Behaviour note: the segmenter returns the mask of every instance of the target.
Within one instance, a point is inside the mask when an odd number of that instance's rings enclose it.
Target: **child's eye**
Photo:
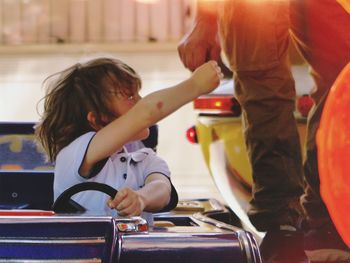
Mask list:
[[[130,101],[133,100],[134,100],[135,97],[133,95],[131,96],[130,96],[126,99]]]

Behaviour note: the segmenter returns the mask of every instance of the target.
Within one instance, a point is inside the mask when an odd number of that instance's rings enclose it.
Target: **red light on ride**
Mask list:
[[[147,232],[149,229],[147,224],[142,224],[138,226],[138,231],[141,232]]]
[[[187,129],[186,133],[186,137],[189,142],[194,144],[198,143],[198,139],[197,135],[196,128],[197,127],[193,126],[188,129]]]
[[[230,96],[204,96],[198,98],[193,102],[194,108],[196,110],[220,112],[225,113],[233,113],[236,115],[240,115],[241,111],[241,110],[240,106],[238,102],[234,97]]]
[[[314,104],[314,102],[312,98],[309,95],[305,94],[304,93],[297,101],[297,109],[303,117],[307,117],[308,114]]]
[[[201,97],[197,98],[194,102],[194,108],[197,109],[219,110],[222,111],[231,111],[231,108],[233,104],[232,102],[232,98],[230,97],[217,97],[211,96],[209,97]]]
[[[330,215],[339,233],[347,245],[350,247],[350,193],[349,189],[350,183],[350,164],[349,160],[350,152],[350,115],[348,114],[350,102],[350,62],[340,74],[336,80],[330,91],[325,104],[322,115],[319,128],[317,134],[318,164],[320,179],[320,187],[322,198],[326,205]]]

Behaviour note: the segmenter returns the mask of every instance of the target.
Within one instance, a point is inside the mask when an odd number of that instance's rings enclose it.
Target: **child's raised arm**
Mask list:
[[[191,101],[200,95],[208,93],[215,89],[219,84],[222,75],[221,71],[216,62],[209,61],[194,71],[191,77],[177,85],[172,87],[154,92],[148,95],[135,104],[129,111],[98,131],[91,141],[86,154],[80,171],[81,175],[87,174],[95,163],[110,156],[128,142],[141,131],[167,116],[185,104]]]

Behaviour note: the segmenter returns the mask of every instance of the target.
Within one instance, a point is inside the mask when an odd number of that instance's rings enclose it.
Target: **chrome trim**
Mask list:
[[[111,250],[108,262],[111,263],[113,263],[114,256],[116,252],[114,251],[118,248],[116,246],[119,239],[117,233],[116,227],[115,226],[115,222],[117,222],[113,219],[112,235],[111,242]]]
[[[255,260],[253,260],[252,252],[250,248],[251,243],[248,241],[250,241],[247,237],[247,235],[245,231],[243,230],[238,230],[236,233],[242,247],[242,249],[244,252],[246,256],[246,262],[249,263],[256,263]]]
[[[115,232],[120,232],[118,233],[114,233],[114,237],[116,238],[114,245],[114,249],[116,249],[116,245],[117,245],[117,249],[114,253],[114,250],[112,256],[115,252],[117,258],[115,262],[119,262],[120,260],[121,255],[122,251],[122,243],[123,235],[125,235],[129,233],[141,233],[143,234],[148,233],[148,229],[149,229],[148,223],[145,219],[141,217],[135,216],[136,217],[126,218],[128,217],[122,218],[115,218],[115,223],[114,221],[115,227]],[[131,227],[127,229],[125,229],[121,228],[118,224],[127,224]],[[142,230],[143,226],[147,226],[147,231]]]
[[[212,212],[217,211],[215,212],[223,211],[224,209],[224,207],[218,200],[214,199],[209,199],[208,201],[209,203],[213,209],[214,210],[210,210],[210,212]]]
[[[117,240],[118,244],[117,257],[117,261],[115,262],[120,262],[120,259],[122,251],[122,238],[124,237],[120,236]]]
[[[212,225],[216,226],[218,228],[230,231],[236,232],[240,230],[240,228],[234,226],[217,220],[210,218],[200,213],[195,213],[194,215],[193,213],[193,218],[194,218],[202,222]]]
[[[104,237],[100,237],[96,238],[97,237],[89,238],[76,238],[78,239],[72,238],[68,238],[70,239],[64,238],[55,237],[51,238],[40,238],[24,239],[20,237],[18,237],[22,239],[10,238],[0,238],[0,244],[52,244],[102,244],[106,242]]]
[[[146,220],[140,217],[133,217],[129,218],[120,218],[116,219],[115,225],[119,232],[124,233],[148,233],[148,228],[149,230],[148,224]]]
[[[258,253],[257,256],[259,258],[256,258],[256,255],[253,250],[252,253],[252,254],[254,258],[254,262],[261,263],[263,262],[260,252],[258,243],[253,234],[249,232],[246,232],[246,235],[250,243],[252,248],[255,248]]]
[[[124,222],[147,221],[142,218],[137,216],[128,218],[120,217],[104,216],[93,215],[89,216],[90,215],[81,216],[57,215],[52,216],[0,216],[0,224],[15,224],[38,223],[62,223],[89,222],[106,222],[110,223],[113,219],[116,222]]]
[[[100,263],[102,262],[101,259],[61,259],[63,260],[55,259],[51,260],[45,259],[34,259],[36,260],[30,259],[0,259],[0,263]]]
[[[241,241],[242,247],[246,255],[247,261],[247,263],[262,263],[262,259],[259,251],[259,247],[254,237],[251,233],[244,230],[238,230],[237,235],[238,239]],[[256,256],[255,249],[258,253]]]
[[[193,217],[198,220],[208,224],[213,225],[221,229],[232,231],[236,233],[238,239],[242,249],[244,252],[246,256],[246,263],[261,263],[262,261],[260,254],[258,259],[256,259],[254,252],[251,248],[258,247],[257,243],[253,235],[246,231],[236,227],[208,217],[200,213],[197,213],[193,215]]]

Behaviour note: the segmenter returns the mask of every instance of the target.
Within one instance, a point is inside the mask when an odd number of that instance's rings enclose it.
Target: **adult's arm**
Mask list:
[[[217,1],[209,1],[197,0],[197,10],[194,22],[190,30],[180,41],[178,47],[178,52],[181,60],[186,68],[193,71],[207,61],[212,60],[219,61],[221,49],[218,33],[218,5]]]

